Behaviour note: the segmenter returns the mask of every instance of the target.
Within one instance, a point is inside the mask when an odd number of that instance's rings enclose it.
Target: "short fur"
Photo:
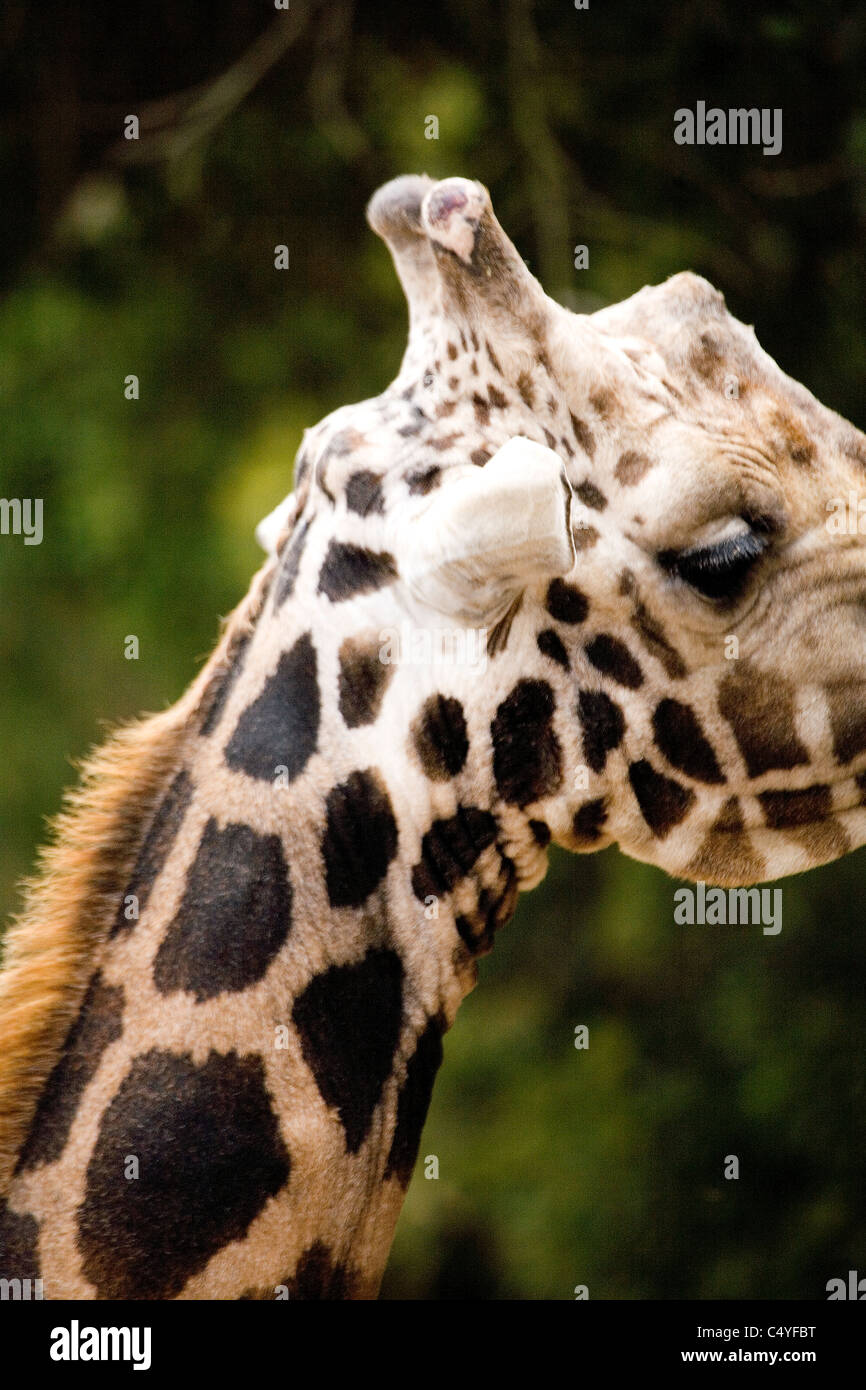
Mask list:
[[[117,909],[120,886],[127,882],[142,840],[156,808],[180,760],[190,721],[213,677],[225,666],[227,650],[240,635],[251,630],[263,598],[263,584],[273,568],[270,564],[261,571],[249,594],[225,621],[222,639],[192,686],[174,706],[159,714],[143,717],[115,730],[106,742],[80,763],[80,785],[66,792],[63,809],[50,824],[50,841],[40,852],[36,873],[23,883],[24,906],[5,936],[3,969],[0,973],[0,1198],[5,1193],[41,1091],[77,1013],[100,948]]]

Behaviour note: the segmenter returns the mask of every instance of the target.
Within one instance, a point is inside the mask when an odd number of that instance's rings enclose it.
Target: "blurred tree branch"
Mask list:
[[[507,55],[513,129],[523,151],[523,168],[537,234],[540,277],[552,294],[569,282],[563,268],[571,263],[568,254],[570,236],[565,159],[549,123],[545,95],[545,57],[533,22],[531,0],[509,0],[507,15]]]
[[[208,135],[234,111],[242,101],[287,52],[303,31],[313,11],[319,8],[320,0],[308,0],[307,5],[297,5],[288,11],[281,11],[271,24],[234,64],[215,79],[171,96],[142,104],[135,113],[139,118],[139,140],[119,138],[108,150],[108,158],[115,162],[127,164],[158,163],[181,154]],[[84,107],[85,117],[104,129],[109,122],[116,129],[128,112],[118,107],[93,107]]]
[[[351,115],[346,105],[345,90],[350,58],[354,6],[350,0],[331,0],[320,16],[316,29],[316,55],[308,83],[308,94],[314,120],[339,154],[348,164],[369,151],[370,143],[362,127]]]

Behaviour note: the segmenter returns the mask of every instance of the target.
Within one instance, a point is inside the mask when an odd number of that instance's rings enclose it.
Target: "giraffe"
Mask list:
[[[866,558],[860,536],[830,534],[826,512],[866,478],[866,438],[783,373],[709,283],[688,271],[591,315],[573,314],[545,295],[498,224],[485,188],[472,180],[403,176],[373,195],[367,220],[388,245],[409,304],[409,341],[396,380],[376,399],[339,409],[303,436],[291,493],[258,528],[268,557],[200,675],[173,709],[123,729],[87,763],[13,929],[0,989],[0,1276],[41,1279],[48,1299],[375,1298],[416,1154],[446,1031],[519,896],[543,878],[550,842],[583,853],[611,844],[678,877],[737,886],[788,875],[840,856],[866,842]]]

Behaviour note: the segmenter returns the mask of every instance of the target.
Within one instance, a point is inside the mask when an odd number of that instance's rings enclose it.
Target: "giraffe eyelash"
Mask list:
[[[766,551],[769,543],[767,535],[751,530],[726,538],[714,544],[677,552],[665,551],[658,557],[662,567],[708,599],[720,601],[731,601],[739,595],[754,565]]]

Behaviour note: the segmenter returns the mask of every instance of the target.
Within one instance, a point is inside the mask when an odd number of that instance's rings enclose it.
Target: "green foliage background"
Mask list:
[[[260,561],[252,527],[288,489],[301,430],[338,405],[379,392],[394,374],[405,339],[405,308],[385,250],[365,228],[362,207],[378,184],[402,171],[471,175],[490,186],[500,220],[552,295],[587,311],[687,267],[709,276],[783,367],[861,427],[865,427],[866,11],[861,4],[595,4],[582,13],[563,0],[408,7],[299,4],[296,41],[256,87],[205,131],[179,129],[153,147],[153,161],[119,165],[110,148],[135,104],[214,78],[240,55],[248,28],[272,23],[273,7],[228,5],[67,6],[51,33],[20,3],[11,60],[20,110],[4,105],[0,128],[11,246],[0,307],[0,495],[45,498],[45,542],[38,548],[0,537],[0,917],[6,918],[77,758],[116,720],[173,702],[189,682]],[[823,1298],[826,1279],[866,1265],[863,1157],[866,1134],[864,852],[784,886],[784,929],[775,939],[754,928],[675,928],[671,880],[612,851],[590,858],[553,854],[551,872],[502,935],[450,1035],[420,1154],[439,1157],[439,1181],[414,1176],[383,1291],[383,1297],[568,1298],[584,1283],[593,1298]],[[773,160],[750,148],[680,148],[673,143],[673,110],[702,98],[709,104],[783,108],[784,152]],[[274,244],[290,246],[290,271],[273,270]],[[123,660],[124,636],[139,635],[141,659]],[[76,128],[75,149],[38,136]],[[740,1156],[740,1180],[723,1180],[726,1154]],[[141,400],[123,398],[126,374],[140,376]],[[576,243],[590,247],[589,270],[573,269]],[[589,1025],[590,1049],[574,1050],[575,1025]],[[439,141],[424,139],[427,115],[439,116]]]

